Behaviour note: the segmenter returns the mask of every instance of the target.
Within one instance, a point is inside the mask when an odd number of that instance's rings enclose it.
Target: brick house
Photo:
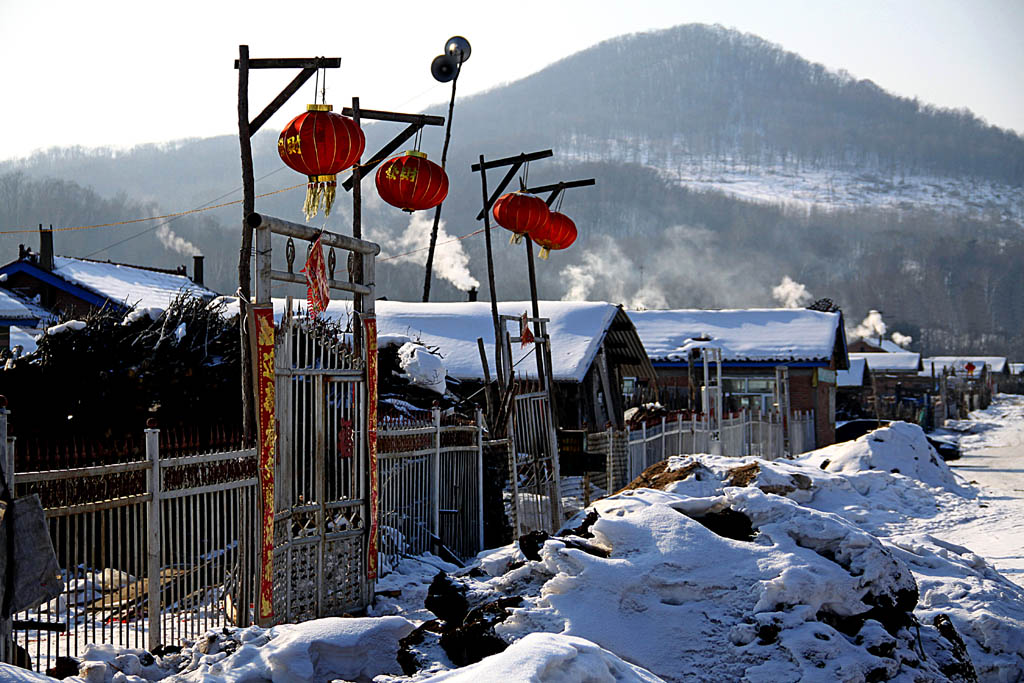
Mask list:
[[[695,385],[701,383],[703,370],[700,349],[704,347],[718,347],[722,354],[723,407],[727,410],[748,409],[762,411],[772,410],[777,390],[777,378],[785,376],[776,369],[785,368],[788,376],[788,391],[791,410],[814,411],[816,446],[835,443],[835,423],[836,371],[849,369],[844,323],[841,312],[825,312],[802,309],[761,309],[715,310],[680,309],[669,310],[631,311],[630,315],[655,370],[661,402],[671,409],[694,408]]]

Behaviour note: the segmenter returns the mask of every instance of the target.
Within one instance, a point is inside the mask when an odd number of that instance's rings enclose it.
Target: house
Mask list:
[[[634,377],[653,382],[656,376],[630,318],[619,306],[602,302],[539,301],[540,317],[548,319],[547,328],[551,341],[552,375],[555,383],[558,426],[564,429],[603,428],[608,424],[621,428],[624,422],[623,377]],[[455,385],[460,396],[475,395],[474,401],[483,404],[484,371],[477,339],[482,337],[488,364],[488,375],[493,380],[496,376],[494,333],[490,304],[486,302],[405,302],[380,300],[375,303],[379,349],[385,349],[412,341],[436,350],[442,360],[451,388]],[[514,372],[517,378],[530,382],[538,379],[533,346],[512,342]],[[345,323],[351,314],[351,301],[331,301],[325,316]],[[532,309],[529,301],[498,302],[499,314],[518,317]],[[285,300],[274,299],[275,317],[279,320],[285,309]],[[518,324],[509,327],[513,336],[518,335]],[[305,308],[304,302],[295,301],[292,306]],[[230,305],[224,313],[231,315],[233,311]]]
[[[0,349],[4,349],[19,345],[25,346],[23,339],[28,335],[32,335],[42,325],[50,321],[51,314],[33,301],[14,292],[2,289],[4,282],[0,282]]]
[[[820,446],[834,443],[836,371],[850,369],[842,314],[801,309],[766,309],[710,310],[683,309],[669,310],[630,311],[630,315],[656,372],[663,403],[672,408],[691,408],[690,375],[699,384],[698,372],[702,373],[701,347],[721,348],[724,406],[728,411],[743,408],[765,411],[773,409],[776,393],[780,388],[788,392],[791,410],[814,411],[816,443]],[[787,369],[789,387],[776,387],[779,367]]]
[[[183,292],[209,300],[217,294],[202,285],[202,256],[196,256],[194,262],[195,274],[193,280],[187,277],[184,266],[172,270],[53,255],[52,231],[41,231],[41,248],[38,254],[22,245],[18,259],[0,267],[0,288],[6,289],[8,294],[34,302],[46,310],[77,317],[106,306],[114,306],[125,311],[133,307],[146,308],[166,308],[171,301]]]
[[[989,392],[998,392],[1000,381],[1009,380],[1012,375],[1011,366],[1006,357],[984,356],[935,356],[923,359],[923,368],[920,375],[934,377],[946,374],[971,380],[978,380],[984,378],[984,384]]]

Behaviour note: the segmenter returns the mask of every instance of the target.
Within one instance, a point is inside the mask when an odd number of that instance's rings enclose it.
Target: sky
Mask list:
[[[0,161],[54,146],[120,146],[237,133],[237,72],[232,68],[240,44],[249,44],[251,57],[342,57],[342,66],[327,75],[327,99],[339,108],[358,95],[363,108],[413,112],[447,99],[450,86],[433,81],[428,68],[450,35],[464,35],[472,44],[472,55],[458,81],[459,95],[473,94],[529,75],[551,63],[611,37],[696,22],[721,25],[761,36],[812,61],[871,80],[890,92],[944,107],[967,108],[990,123],[1024,134],[1024,39],[1024,0],[929,0],[834,2],[830,0],[725,0],[721,1],[653,0],[524,0],[500,5],[488,2],[360,2],[290,3],[178,0],[172,3],[112,0],[0,1],[0,131]],[[254,71],[250,79],[250,116],[259,112],[296,73],[290,70]],[[268,125],[280,129],[312,99],[313,85],[306,85]]]

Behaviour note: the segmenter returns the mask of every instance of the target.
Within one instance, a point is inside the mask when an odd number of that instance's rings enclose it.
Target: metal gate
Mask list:
[[[508,433],[510,445],[510,487],[511,499],[508,511],[516,534],[520,535],[536,530],[558,531],[562,523],[559,465],[551,367],[550,338],[547,333],[546,318],[524,318],[500,315],[503,347],[504,376],[514,388],[524,384],[514,382],[515,365],[512,361],[512,342],[522,343],[522,336],[512,337],[507,329],[508,322],[515,322],[533,326],[536,332],[533,338],[538,380],[535,391],[515,394],[513,408],[509,413]]]
[[[275,366],[278,443],[275,473],[273,606],[275,621],[293,622],[340,614],[366,605],[372,585],[367,578],[367,487],[366,436],[365,421],[366,399],[365,362],[324,325],[297,318],[286,312],[276,333]]]

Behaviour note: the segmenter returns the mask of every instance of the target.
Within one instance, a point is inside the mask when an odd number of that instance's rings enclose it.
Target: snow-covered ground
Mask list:
[[[675,456],[649,469],[631,488],[598,501],[572,519],[555,539],[536,536],[482,554],[475,566],[460,570],[431,556],[406,559],[378,583],[378,599],[365,618],[327,619],[266,629],[226,629],[157,659],[144,652],[97,646],[87,656],[77,680],[134,683],[160,679],[209,683],[225,681],[566,681],[1019,681],[1024,680],[1024,589],[1021,575],[1024,520],[1024,397],[1000,396],[992,407],[950,427],[963,433],[964,456],[952,469],[934,453],[918,427],[899,422],[855,440],[782,461],[702,455]],[[53,679],[0,669],[0,680],[43,681]]]
[[[949,540],[969,546],[989,561],[1004,575],[1024,587],[1024,396],[1005,395],[985,410],[972,412],[970,419],[949,425],[955,430],[963,433],[960,442],[964,455],[960,460],[950,463],[954,471],[969,482],[977,483],[979,506],[985,506],[973,520],[962,520],[945,533]]]

